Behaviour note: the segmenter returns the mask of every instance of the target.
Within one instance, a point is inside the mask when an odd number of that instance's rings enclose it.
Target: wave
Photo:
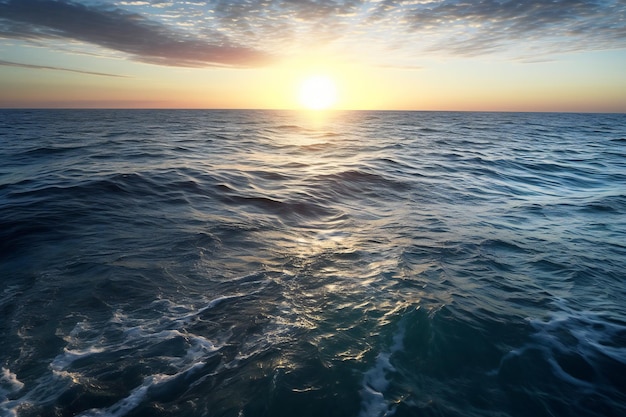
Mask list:
[[[619,152],[626,119],[615,115],[559,115],[495,113],[344,112],[314,122],[291,112],[202,111],[118,111],[0,112],[1,159],[0,188],[0,327],[4,349],[0,354],[0,415],[157,415],[382,416],[446,415],[523,417],[624,415],[624,325],[625,213],[623,154]]]
[[[545,319],[531,319],[529,322],[534,331],[530,342],[513,350],[504,356],[497,371],[498,376],[503,380],[513,380],[517,378],[525,378],[530,386],[535,386],[544,396],[554,398],[555,406],[563,407],[569,413],[582,413],[590,415],[610,414],[618,415],[626,411],[620,389],[626,369],[626,351],[620,341],[626,333],[626,322],[616,320],[606,313],[571,309],[564,300],[556,300],[555,304],[560,309]],[[568,404],[564,400],[564,396],[566,392],[578,393]]]

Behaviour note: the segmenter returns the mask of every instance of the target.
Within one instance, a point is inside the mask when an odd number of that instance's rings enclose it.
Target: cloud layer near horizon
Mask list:
[[[124,53],[139,61],[171,66],[222,66],[245,67],[263,65],[278,56],[287,56],[320,44],[336,44],[364,56],[373,45],[403,56],[433,52],[452,56],[473,56],[493,53],[542,55],[559,52],[626,48],[626,0],[478,0],[469,2],[457,0],[227,0],[169,2],[164,0],[108,1],[87,0],[80,3],[68,0],[0,0],[0,37],[38,41],[68,39],[95,45]]]
[[[129,78],[126,76],[117,74],[89,71],[80,70],[68,68],[52,66],[41,65],[27,64],[9,61],[4,60],[0,60],[0,66],[15,67],[19,68],[34,69],[41,69],[48,70],[69,72],[82,74],[89,75],[101,76],[123,78]]]

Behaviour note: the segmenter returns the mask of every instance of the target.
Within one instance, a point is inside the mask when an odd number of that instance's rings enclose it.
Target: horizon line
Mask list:
[[[314,110],[294,108],[224,108],[180,107],[6,107],[0,106],[0,111],[27,111],[31,110],[42,111],[48,110],[52,111],[57,110],[74,110],[83,111],[98,110],[151,111],[273,111],[294,112],[316,114],[347,112],[429,112],[452,113],[531,113],[554,114],[622,114],[626,115],[626,111],[600,111],[556,110],[454,110],[432,109],[334,109]]]

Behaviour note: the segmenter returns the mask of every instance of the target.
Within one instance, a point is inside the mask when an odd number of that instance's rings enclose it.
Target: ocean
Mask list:
[[[155,416],[310,417],[455,416],[463,417],[626,416],[626,114],[423,112],[340,112],[160,110],[0,110],[0,416]]]

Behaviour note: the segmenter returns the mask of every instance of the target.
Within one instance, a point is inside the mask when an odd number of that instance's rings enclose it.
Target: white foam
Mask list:
[[[182,306],[175,306],[171,308],[173,309],[180,310],[184,309],[185,313],[174,320],[182,325],[186,325],[190,323],[194,320],[200,315],[206,311],[212,309],[225,302],[229,300],[241,298],[245,295],[237,293],[237,294],[221,296],[211,300],[203,307],[199,309],[195,309],[194,307],[190,306],[185,306],[183,309]]]
[[[20,391],[25,385],[17,379],[17,375],[12,372],[8,369],[3,367],[0,376],[0,415],[5,416],[17,416],[17,408],[20,402],[9,400],[9,395]]]
[[[396,370],[390,362],[390,353],[380,353],[377,357],[374,367],[369,370],[364,374],[363,383],[363,387],[360,392],[362,401],[359,417],[376,417],[392,415],[394,410],[391,409],[384,396],[384,392],[388,388],[389,382],[387,378],[387,373]]]
[[[24,408],[34,405],[38,405],[49,404],[59,397],[68,387],[72,383],[73,377],[70,373],[53,371],[49,374],[43,376],[38,379],[34,385],[34,387],[15,400],[8,400],[6,395],[21,392],[26,385],[19,381],[13,373],[8,370],[5,372],[3,367],[2,380],[6,380],[6,385],[12,388],[8,391],[5,391],[4,398],[0,403],[0,416],[17,416],[19,411]]]
[[[114,312],[107,323],[97,325],[86,320],[78,322],[70,332],[60,336],[65,340],[66,346],[50,363],[48,371],[27,386],[28,390],[24,389],[24,384],[9,370],[3,367],[0,376],[0,416],[17,416],[19,410],[31,406],[43,406],[53,403],[72,385],[84,383],[81,366],[76,364],[76,360],[93,357],[90,361],[96,361],[98,355],[126,355],[130,352],[142,352],[162,342],[179,338],[184,340],[184,351],[175,353],[171,356],[159,356],[159,360],[163,361],[178,371],[171,375],[156,374],[147,377],[124,398],[108,408],[85,410],[80,416],[98,416],[117,417],[125,415],[142,403],[151,389],[156,388],[181,375],[193,382],[202,376],[195,374],[206,366],[206,359],[211,357],[220,349],[221,345],[201,335],[188,332],[187,324],[202,312],[243,295],[237,294],[218,297],[204,303],[204,308],[196,309],[197,303],[175,304],[168,300],[161,300],[152,304],[144,311],[125,313],[120,311]],[[9,401],[11,393],[21,397]],[[148,319],[143,313],[148,313]]]
[[[67,369],[72,363],[78,359],[93,355],[105,351],[104,347],[95,347],[94,346],[81,350],[77,349],[75,350],[64,348],[64,353],[56,356],[50,365],[51,369],[57,371],[61,371]]]
[[[6,395],[12,393],[16,392],[22,389],[24,385],[22,382],[17,379],[17,375],[12,372],[8,369],[3,367],[0,376],[0,397],[4,400]]]
[[[218,305],[228,300],[233,299],[239,298],[243,295],[239,294],[235,294],[235,295],[224,296],[218,297],[210,301],[206,307],[202,309],[199,310],[199,312],[202,312],[208,309],[210,309],[214,308]]]
[[[183,376],[188,377],[198,372],[201,368],[205,366],[205,362],[198,362],[178,373],[170,375],[161,374],[157,374],[146,377],[141,385],[137,387],[126,397],[109,407],[101,409],[91,409],[79,414],[79,417],[122,417],[140,405],[148,396],[151,390],[174,380],[179,377]]]
[[[197,316],[208,310],[212,309],[225,302],[229,300],[239,298],[243,296],[242,294],[236,294],[232,295],[221,296],[216,298],[212,300],[204,307],[184,317],[183,316],[183,320]]]
[[[144,380],[143,384],[136,388],[125,398],[111,406],[104,409],[90,409],[78,415],[80,417],[120,417],[125,415],[137,407],[146,396],[147,392],[153,381],[154,377],[149,377]]]
[[[394,334],[393,342],[388,351],[382,352],[377,356],[374,366],[364,373],[361,392],[361,409],[359,417],[381,417],[392,416],[395,412],[395,408],[385,397],[385,393],[390,385],[389,374],[396,370],[391,361],[392,355],[403,350],[404,346],[403,342],[405,337],[406,325],[404,320],[401,320],[398,331]]]

